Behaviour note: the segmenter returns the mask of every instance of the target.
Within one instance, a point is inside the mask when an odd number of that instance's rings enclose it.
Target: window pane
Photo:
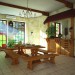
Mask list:
[[[4,34],[3,36],[3,40],[6,40],[6,36]]]
[[[15,22],[13,22],[13,26],[15,29]]]
[[[2,41],[0,41],[0,45],[2,48]]]
[[[2,40],[2,35],[0,35],[0,40]]]
[[[24,39],[24,35],[22,35],[22,39]]]
[[[56,23],[56,37],[58,37],[59,33],[59,23]]]
[[[17,29],[19,27],[19,23],[17,21],[15,26],[16,26]]]
[[[4,21],[6,20],[2,21],[4,25],[6,25],[6,21]]]
[[[6,44],[6,41],[3,41],[3,44]]]
[[[7,35],[6,37],[7,33],[7,21],[5,20],[0,20],[0,45],[2,48],[2,44],[6,44],[7,39],[6,41],[6,39]]]
[[[17,22],[17,21],[15,21],[13,22],[13,27],[14,29],[13,29],[13,32],[16,32],[15,34],[13,34],[14,36],[13,39],[16,40],[16,43],[23,40],[24,43],[24,37],[26,36],[24,34],[25,34],[25,23],[24,22]],[[17,32],[16,31],[17,31]]]
[[[23,35],[24,35],[24,32],[20,33]]]
[[[2,26],[2,21],[0,21],[0,26]]]

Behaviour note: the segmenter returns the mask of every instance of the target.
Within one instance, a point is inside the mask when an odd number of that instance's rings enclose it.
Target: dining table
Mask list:
[[[18,54],[24,54],[23,49],[25,50],[30,49],[31,50],[31,54],[32,56],[36,56],[38,52],[39,48],[46,48],[44,46],[38,45],[30,45],[32,44],[28,45],[24,45],[22,44],[20,45],[16,44],[14,47],[14,49],[18,49]]]

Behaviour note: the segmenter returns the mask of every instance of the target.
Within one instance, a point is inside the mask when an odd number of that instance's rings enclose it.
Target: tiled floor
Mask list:
[[[47,63],[39,64],[36,66],[35,66],[33,70],[31,70],[27,69],[27,62],[23,61],[25,60],[20,59],[20,64],[16,65],[11,65],[11,60],[9,58],[5,58],[5,53],[1,51],[0,54],[0,75],[75,75],[75,58],[70,57],[62,55],[56,57],[56,64]]]

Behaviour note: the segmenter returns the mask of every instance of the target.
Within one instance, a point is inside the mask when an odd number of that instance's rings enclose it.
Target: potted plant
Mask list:
[[[15,43],[15,40],[11,39],[9,39],[8,42],[8,47],[13,48]]]
[[[47,27],[46,33],[49,39],[50,38],[54,38],[56,33],[56,29],[54,25],[51,24],[48,28]]]

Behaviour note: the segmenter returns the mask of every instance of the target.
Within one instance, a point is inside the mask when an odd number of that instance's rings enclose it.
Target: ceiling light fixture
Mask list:
[[[22,10],[19,14],[20,17],[28,18],[37,17],[42,15],[42,13],[33,12],[30,8],[29,10],[28,3],[29,5],[29,0],[27,0],[27,10]]]
[[[28,8],[28,4],[29,0],[27,0],[27,10],[21,10],[23,11],[19,13],[20,17],[31,18],[32,17],[36,17],[36,12],[34,12],[30,9]]]

